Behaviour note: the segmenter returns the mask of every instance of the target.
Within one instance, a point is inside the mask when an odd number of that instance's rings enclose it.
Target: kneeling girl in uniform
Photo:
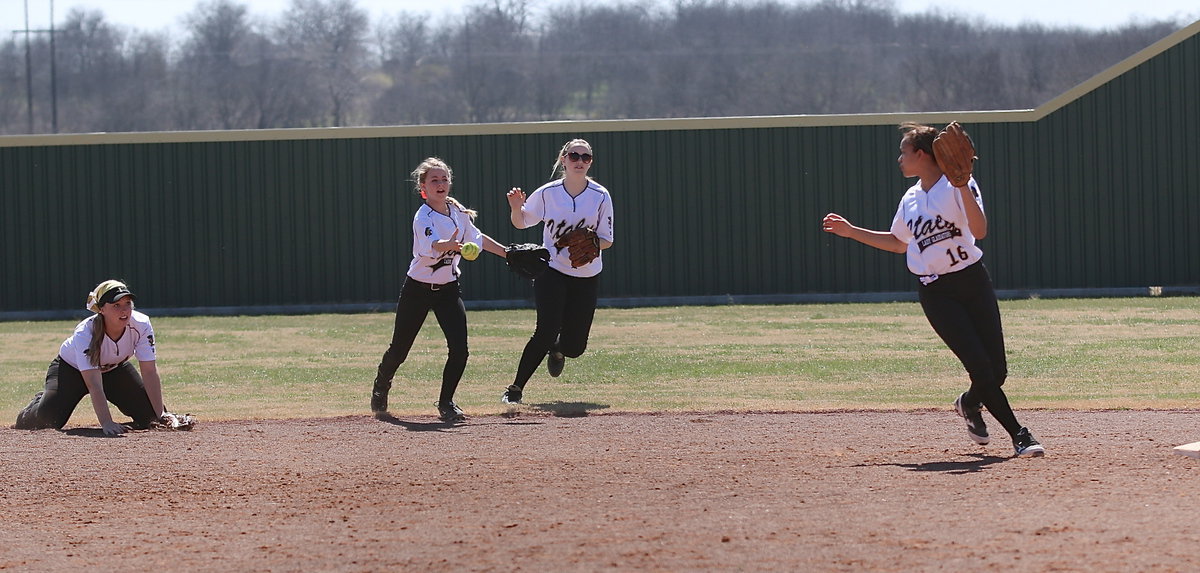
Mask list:
[[[109,401],[133,420],[131,428],[145,429],[164,415],[161,381],[157,370],[154,332],[148,316],[133,309],[135,296],[123,282],[108,280],[101,283],[88,295],[86,308],[95,314],[77,324],[72,334],[60,346],[58,355],[49,365],[44,388],[18,416],[14,429],[62,429],[84,395],[89,395],[96,415],[106,435],[119,435],[128,430],[127,426],[114,421],[109,406]],[[136,358],[139,367],[134,367],[129,358]]]

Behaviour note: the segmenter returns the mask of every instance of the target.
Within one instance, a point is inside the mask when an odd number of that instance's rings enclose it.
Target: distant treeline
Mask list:
[[[294,0],[277,19],[251,19],[247,2],[208,0],[195,6],[178,37],[129,29],[109,23],[101,11],[71,11],[50,34],[42,30],[27,36],[12,33],[0,43],[0,134],[238,129],[562,120],[944,111],[1033,108],[1185,25],[1176,21],[1137,22],[1109,31],[1035,26],[1006,27],[941,13],[901,14],[891,0],[828,0],[817,2],[682,0],[646,4],[560,1],[535,12],[526,0],[480,2],[451,16],[402,13],[374,23],[353,0]]]

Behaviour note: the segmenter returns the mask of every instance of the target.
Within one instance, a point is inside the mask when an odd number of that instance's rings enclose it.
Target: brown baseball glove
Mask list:
[[[934,139],[933,146],[935,158],[938,165],[952,185],[956,187],[962,187],[966,186],[973,172],[973,163],[977,158],[972,140],[957,122],[952,122]]]
[[[600,253],[600,245],[598,237],[593,228],[580,228],[571,231],[563,235],[554,243],[557,248],[568,248],[572,267],[576,268],[586,265],[598,257]]]
[[[153,428],[173,430],[191,430],[195,424],[195,418],[189,414],[176,414],[168,411],[164,411],[163,415],[151,425]]]

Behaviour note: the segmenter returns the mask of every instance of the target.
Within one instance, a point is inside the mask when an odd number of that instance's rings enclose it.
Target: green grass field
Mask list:
[[[612,411],[786,411],[945,408],[968,383],[962,367],[931,330],[916,303],[599,309],[587,354],[569,362],[563,376],[554,380],[541,369],[526,387],[526,408],[564,414]],[[391,337],[392,313],[338,315],[153,318],[168,407],[196,414],[200,420],[334,416],[365,413],[375,368]],[[1189,297],[1158,298],[1021,300],[1001,302],[1009,353],[1010,376],[1005,387],[1015,408],[1098,409],[1197,408],[1200,402],[1200,299]],[[497,399],[512,378],[518,357],[534,326],[533,310],[469,311],[471,357],[456,400],[471,415],[498,414],[509,409]],[[10,425],[21,407],[43,386],[45,369],[75,321],[0,322],[0,423]],[[390,406],[395,414],[433,414],[446,350],[440,329],[431,315],[406,363],[398,370]],[[86,399],[77,409],[71,424],[94,424],[94,415]]]

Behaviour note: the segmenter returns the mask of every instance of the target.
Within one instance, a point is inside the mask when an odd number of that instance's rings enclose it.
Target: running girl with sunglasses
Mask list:
[[[577,358],[585,352],[597,303],[599,276],[603,268],[602,254],[584,265],[573,266],[568,247],[555,246],[564,235],[576,229],[592,229],[601,252],[613,244],[613,206],[608,190],[588,176],[593,160],[592,146],[582,138],[567,141],[558,153],[552,168],[552,177],[558,177],[540,187],[527,197],[519,187],[507,192],[512,224],[520,230],[543,223],[543,246],[552,253],[548,270],[534,280],[536,315],[535,331],[523,350],[513,383],[502,394],[502,403],[521,403],[525,386],[544,359],[548,357],[547,370],[552,377],[558,377],[564,369],[566,358]]]

